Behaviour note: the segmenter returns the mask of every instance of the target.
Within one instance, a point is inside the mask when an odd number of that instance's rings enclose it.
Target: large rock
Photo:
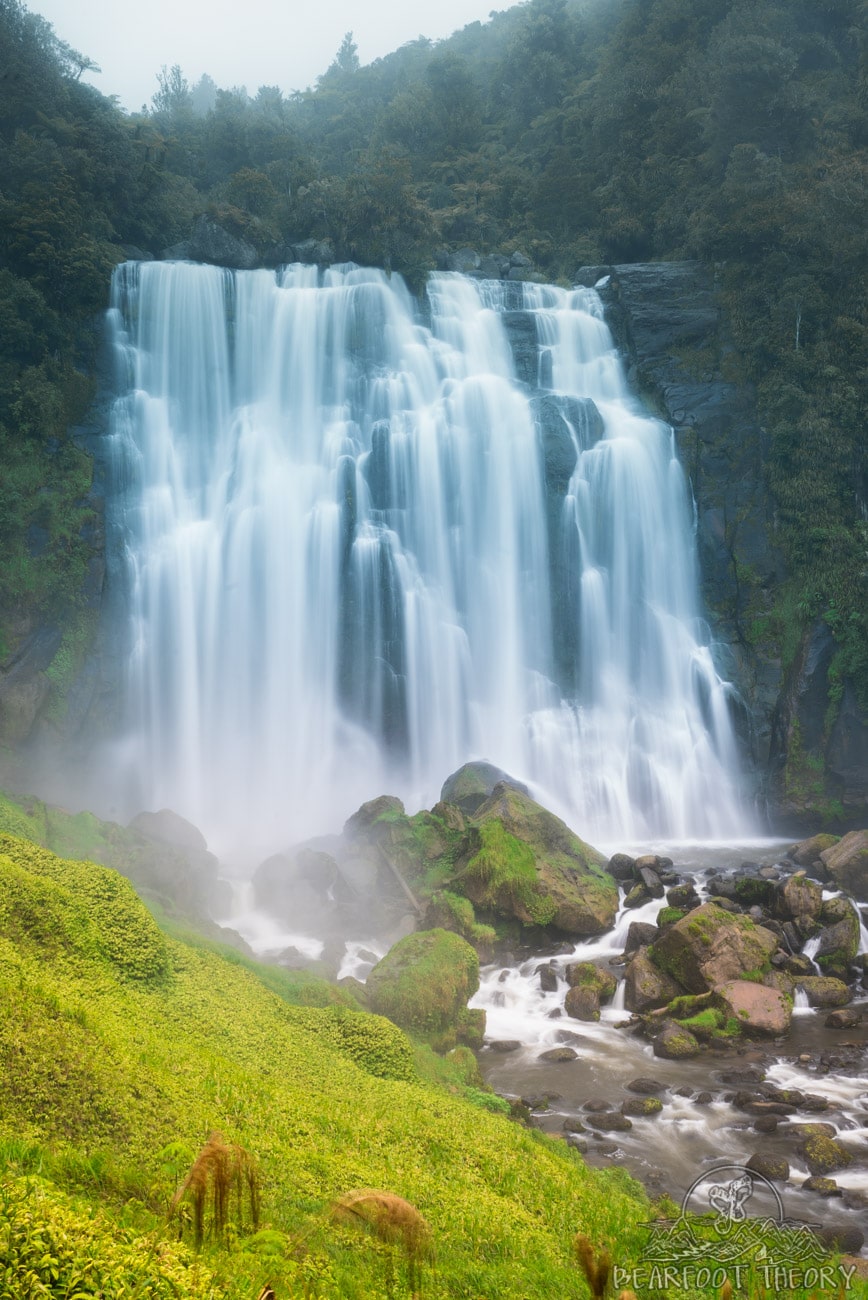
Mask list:
[[[605,857],[580,840],[562,821],[519,790],[502,782],[477,810],[457,861],[454,885],[479,908],[500,917],[518,920],[523,926],[551,926],[561,932],[578,936],[602,933],[612,927],[617,909],[618,889],[605,870]]]
[[[778,886],[774,902],[774,912],[777,917],[787,920],[813,920],[819,915],[822,904],[822,887],[815,881],[810,879],[802,872],[797,872]]]
[[[846,984],[837,978],[822,976],[796,977],[795,982],[796,988],[804,991],[811,1007],[828,1008],[836,1008],[844,1006],[850,1001],[850,992]]]
[[[734,980],[719,986],[715,992],[715,1002],[726,1015],[735,1019],[743,1032],[749,1036],[764,1037],[780,1037],[789,1030],[792,1011],[791,1003],[780,991],[750,981]]]
[[[656,967],[667,974],[689,993],[706,992],[726,982],[763,969],[778,946],[777,937],[770,931],[756,925],[746,916],[727,912],[713,903],[707,903],[688,914],[665,932],[648,951]]]
[[[821,860],[838,887],[850,893],[860,900],[868,901],[868,830],[863,829],[851,832],[843,837],[839,842],[823,851],[820,856]]]
[[[785,855],[799,867],[813,867],[821,863],[821,854],[839,842],[840,836],[827,833],[819,833],[789,847]]]
[[[143,811],[136,815],[129,824],[131,828],[138,831],[149,839],[168,844],[186,851],[207,852],[207,843],[203,834],[198,828],[175,812],[168,809],[163,809],[156,812]]]
[[[627,1010],[641,1014],[666,1006],[682,992],[674,980],[656,967],[650,959],[646,951],[640,951],[627,966],[625,972],[625,1006]]]
[[[501,782],[525,794],[529,793],[527,787],[496,766],[484,760],[468,762],[446,779],[441,790],[441,802],[455,805],[467,814],[472,814],[491,796],[496,786]]]
[[[665,1021],[657,1036],[653,1041],[653,1054],[661,1058],[675,1060],[688,1058],[697,1055],[701,1049],[699,1043],[689,1030],[673,1021]]]
[[[438,1051],[450,1050],[459,1041],[467,1041],[472,1046],[481,1046],[480,1029],[484,1030],[484,1013],[468,1012],[467,1003],[479,986],[479,964],[477,954],[467,942],[452,932],[437,929],[411,934],[400,940],[370,972],[367,982],[371,1010],[387,1017],[409,1033],[428,1042]]]

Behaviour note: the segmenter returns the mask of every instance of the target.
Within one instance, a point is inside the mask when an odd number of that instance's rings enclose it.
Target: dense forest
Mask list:
[[[154,256],[186,237],[203,213],[255,249],[259,264],[277,265],[300,243],[316,240],[334,258],[384,266],[418,289],[445,249],[525,254],[539,277],[568,283],[581,265],[692,258],[713,266],[734,334],[739,379],[754,384],[767,444],[765,471],[788,577],[770,592],[749,571],[739,575],[752,596],[744,637],[775,647],[787,670],[809,625],[822,618],[836,641],[830,718],[848,678],[868,706],[868,481],[863,436],[868,350],[864,215],[868,206],[868,3],[855,0],[532,0],[434,45],[422,39],[362,68],[350,33],[313,89],[288,96],[275,87],[220,89],[207,76],[191,86],[177,65],[160,70],[151,107],[130,116],[79,78],[90,64],[17,0],[0,0],[0,658],[13,656],[23,636],[40,620],[73,626],[89,599],[86,575],[98,520],[89,492],[91,464],[70,434],[92,400],[94,362],[112,266],[130,256]]]

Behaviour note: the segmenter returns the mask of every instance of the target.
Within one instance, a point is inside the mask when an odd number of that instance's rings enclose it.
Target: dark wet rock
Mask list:
[[[593,1154],[614,1155],[618,1153],[620,1149],[617,1143],[613,1141],[605,1139],[601,1136],[595,1135],[594,1140],[596,1145],[590,1149]]]
[[[625,947],[625,955],[633,953],[651,944],[659,935],[659,928],[652,923],[634,921],[629,925]]]
[[[621,852],[612,856],[608,863],[607,870],[617,881],[627,881],[635,879],[636,860]]]
[[[658,1114],[663,1108],[663,1103],[656,1097],[647,1096],[645,1097],[636,1097],[625,1100],[621,1106],[621,1113],[631,1117],[648,1117]]]
[[[663,897],[664,893],[664,887],[660,877],[655,870],[649,867],[637,867],[640,879],[650,897],[656,898]]]
[[[868,1193],[852,1188],[842,1188],[842,1199],[844,1204],[848,1209],[859,1210],[863,1210],[868,1209]]]
[[[580,1133],[586,1132],[585,1127],[581,1120],[575,1116],[568,1116],[563,1122],[562,1129],[567,1132]]]
[[[766,1114],[756,1118],[753,1124],[755,1131],[765,1134],[773,1133],[777,1130],[779,1123],[779,1117],[775,1115],[770,1115]]]
[[[862,1012],[857,1008],[846,1008],[833,1011],[827,1016],[824,1022],[826,1027],[834,1029],[849,1029],[857,1027],[862,1022]]]
[[[666,1021],[658,1034],[653,1041],[653,1049],[654,1055],[664,1059],[683,1059],[697,1055],[700,1050],[699,1044],[694,1036],[687,1029],[673,1021]]]
[[[688,910],[700,904],[699,897],[692,882],[674,886],[666,891],[666,900],[670,907]]]
[[[599,995],[596,988],[589,986],[577,986],[569,989],[564,1002],[564,1008],[568,1016],[583,1021],[598,1021],[600,1017],[600,1004]]]
[[[794,982],[792,977],[781,971],[770,971],[763,976],[762,983],[767,987],[776,990],[787,998],[792,999],[794,992]]]
[[[697,1093],[694,1099],[694,1103],[698,1105],[706,1105],[711,1104],[714,1100],[714,1094],[706,1089]]]
[[[765,1071],[759,1066],[750,1065],[748,1066],[724,1070],[719,1074],[722,1082],[736,1086],[747,1086],[760,1083],[765,1079]]]
[[[603,1112],[599,1112],[589,1115],[588,1124],[594,1129],[606,1132],[611,1131],[627,1131],[633,1128],[630,1118],[619,1112],[610,1110]]]
[[[811,1124],[791,1122],[782,1131],[787,1138],[795,1138],[802,1141],[808,1137],[818,1135],[833,1138],[837,1137],[837,1128],[832,1124],[824,1122],[810,1123]]]
[[[558,977],[556,969],[550,965],[545,964],[537,968],[537,973],[539,977],[539,982],[541,990],[545,992],[553,992],[557,990],[558,986]]]
[[[627,1091],[642,1095],[655,1095],[667,1090],[667,1086],[664,1082],[648,1077],[643,1076],[635,1079],[625,1085]]]
[[[801,1184],[803,1190],[811,1191],[823,1197],[840,1197],[842,1192],[835,1180],[827,1177],[812,1175]]]
[[[789,1164],[785,1159],[761,1153],[755,1153],[746,1161],[746,1167],[770,1181],[786,1182],[789,1178]]]
[[[855,911],[851,908],[846,916],[833,924],[825,926],[820,932],[815,960],[824,974],[846,980],[856,958],[859,942],[859,923]]]
[[[811,960],[801,954],[789,954],[780,950],[771,957],[771,965],[792,977],[803,975],[811,976],[816,972]]]
[[[676,982],[653,963],[647,951],[642,950],[634,957],[625,969],[625,1006],[627,1010],[642,1014],[665,1006],[678,996],[681,990]]]
[[[796,1106],[783,1102],[767,1100],[750,1100],[736,1107],[753,1116],[762,1117],[772,1116],[778,1118],[785,1118],[797,1111]]]
[[[543,1093],[533,1093],[522,1096],[521,1101],[524,1106],[531,1111],[539,1111],[548,1109],[552,1101],[559,1100],[559,1094],[550,1092]]]
[[[644,882],[640,881],[633,886],[628,892],[623,901],[624,908],[632,909],[642,906],[649,901],[652,896],[647,889]]]
[[[570,1062],[578,1058],[578,1053],[574,1048],[564,1046],[549,1049],[539,1054],[538,1059],[545,1062],[557,1064]]]
[[[850,1001],[850,992],[846,984],[836,978],[821,976],[812,977],[797,977],[795,986],[804,990],[811,1006],[825,1008],[835,1008],[843,1006]]]
[[[612,1109],[611,1101],[599,1098],[591,1098],[583,1103],[583,1109],[589,1112],[604,1112]]]
[[[568,1133],[565,1139],[568,1145],[581,1154],[587,1154],[589,1147],[589,1143],[575,1133]]]
[[[522,1043],[518,1040],[490,1040],[485,1044],[489,1049],[501,1054],[509,1054],[521,1049]]]

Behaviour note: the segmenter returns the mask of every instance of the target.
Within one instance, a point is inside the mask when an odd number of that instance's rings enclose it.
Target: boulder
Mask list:
[[[447,255],[446,262],[446,269],[453,272],[468,273],[479,269],[482,260],[478,252],[473,249],[465,247]]]
[[[256,249],[246,241],[234,235],[209,216],[202,214],[196,220],[188,240],[165,250],[162,255],[164,260],[187,259],[230,268],[249,270],[257,266],[260,260]]]
[[[664,1104],[656,1097],[650,1096],[634,1097],[625,1100],[620,1107],[622,1113],[630,1117],[648,1117],[661,1113]]]
[[[789,1178],[789,1164],[785,1159],[761,1153],[756,1153],[747,1160],[746,1167],[769,1181],[787,1182]]]
[[[629,881],[635,878],[636,860],[625,853],[617,853],[610,858],[607,868],[610,875],[618,881]]]
[[[827,1028],[838,1029],[851,1029],[859,1026],[862,1020],[862,1012],[857,1008],[846,1008],[833,1011],[826,1017],[824,1023]]]
[[[466,941],[452,932],[436,929],[412,934],[400,940],[370,972],[367,982],[371,1010],[387,1017],[404,1030],[428,1042],[438,1051],[448,1051],[460,1040],[474,1046],[479,1038],[479,1014],[468,1016],[467,1003],[479,986],[479,964],[476,952]]]
[[[632,1129],[632,1122],[628,1117],[620,1112],[608,1110],[590,1115],[587,1122],[592,1128],[602,1131],[627,1131]]]
[[[786,854],[787,858],[802,867],[812,867],[821,862],[821,856],[823,852],[837,844],[840,837],[826,833],[821,833],[788,847]]]
[[[795,920],[805,918],[812,920],[819,916],[822,905],[822,887],[815,881],[808,878],[804,872],[797,872],[777,887],[773,907],[774,915],[783,920]]]
[[[678,996],[681,990],[671,978],[655,966],[646,951],[640,951],[627,966],[625,972],[625,1006],[627,1010],[641,1014],[666,1006],[674,998]]]
[[[845,1006],[850,1000],[850,992],[846,984],[835,978],[823,976],[797,977],[795,981],[796,987],[802,989],[806,994],[810,1005],[814,1007],[827,1008],[835,1008]]]
[[[443,803],[458,806],[464,813],[473,814],[492,795],[496,786],[501,783],[519,791],[525,795],[529,793],[526,786],[492,764],[485,761],[474,761],[466,764],[449,776],[442,786],[440,799]]]
[[[659,935],[659,928],[651,923],[634,921],[629,925],[625,946],[625,956],[653,943]]]
[[[578,1054],[574,1049],[567,1047],[557,1047],[540,1053],[538,1059],[550,1063],[567,1063],[578,1058]]]
[[[712,903],[706,903],[688,914],[665,932],[649,949],[649,954],[655,966],[676,981],[688,993],[706,992],[726,982],[763,969],[778,945],[774,934],[742,915],[730,913]]]
[[[567,981],[571,988],[583,986],[595,989],[601,1002],[609,1000],[614,996],[617,986],[617,980],[611,971],[590,962],[580,962],[568,965],[566,969]]]
[[[846,915],[840,920],[823,928],[819,935],[819,944],[815,956],[815,960],[823,973],[845,980],[856,958],[859,945],[859,922],[854,910],[848,906]]]
[[[619,896],[614,882],[604,870],[605,858],[581,840],[560,820],[515,786],[501,782],[477,809],[456,861],[454,885],[478,907],[501,917],[514,919],[526,926],[551,926],[564,933],[579,936],[603,933],[613,925]]]
[[[564,1004],[564,1008],[568,1016],[576,1019],[586,1021],[598,1021],[600,1017],[600,1000],[598,991],[594,986],[583,986],[571,987],[567,993]]]
[[[713,999],[728,1018],[732,1017],[738,1022],[743,1032],[749,1036],[766,1037],[778,1037],[786,1033],[790,1025],[792,1007],[786,996],[776,989],[749,981],[733,980],[717,987]]]
[[[801,1147],[802,1153],[812,1175],[824,1176],[833,1171],[844,1169],[852,1163],[852,1155],[841,1143],[823,1131],[805,1133]],[[806,1129],[813,1127],[805,1125]]]
[[[700,1046],[697,1040],[689,1031],[675,1021],[665,1021],[659,1033],[653,1041],[653,1049],[654,1055],[663,1059],[670,1059],[675,1060],[688,1058],[699,1054]]]
[[[868,829],[849,832],[838,843],[823,851],[820,857],[829,874],[838,886],[860,900],[868,901]]]

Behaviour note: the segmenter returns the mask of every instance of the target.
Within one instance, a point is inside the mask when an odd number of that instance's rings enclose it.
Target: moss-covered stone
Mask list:
[[[796,978],[795,983],[797,988],[803,989],[811,1006],[825,1008],[842,1007],[850,1001],[850,992],[846,984],[835,978],[823,976],[802,976]]]
[[[845,1168],[852,1163],[852,1155],[837,1140],[822,1132],[808,1132],[804,1137],[802,1148],[805,1160],[812,1175],[825,1175],[831,1172]]]
[[[486,799],[490,797],[497,785],[501,783],[509,785],[523,793],[528,794],[527,787],[493,764],[483,761],[473,761],[464,765],[448,777],[441,790],[441,802],[454,805],[467,814],[473,814]]]
[[[821,860],[829,873],[839,887],[861,900],[868,901],[868,830],[857,830],[847,834],[838,843],[821,852]]]
[[[662,1058],[675,1060],[688,1058],[697,1055],[700,1050],[699,1042],[689,1030],[673,1021],[666,1021],[653,1041],[653,1049],[654,1055]]]
[[[649,949],[650,958],[657,967],[671,977],[684,990],[691,993],[704,993],[728,980],[743,978],[746,972],[756,972],[760,979],[777,944],[777,937],[743,915],[730,913],[713,903],[708,903],[692,911],[666,931]]]
[[[524,926],[552,926],[565,934],[584,935],[601,933],[612,926],[617,908],[617,886],[605,871],[605,857],[583,842],[560,820],[519,790],[501,784],[476,811],[473,828],[462,847],[454,884],[479,907],[501,917],[517,919]]]
[[[403,1029],[433,1046],[435,1050],[446,1051],[454,1047],[460,1038],[467,1036],[474,1042],[480,1038],[480,1018],[479,1014],[467,1016],[467,1004],[479,985],[479,962],[475,950],[458,935],[441,929],[413,933],[399,941],[372,970],[367,979],[371,1010],[387,1017]]]
[[[618,982],[612,972],[591,962],[581,962],[568,965],[566,969],[567,982],[572,987],[590,987],[596,990],[601,1002],[608,1000],[614,996]]]

